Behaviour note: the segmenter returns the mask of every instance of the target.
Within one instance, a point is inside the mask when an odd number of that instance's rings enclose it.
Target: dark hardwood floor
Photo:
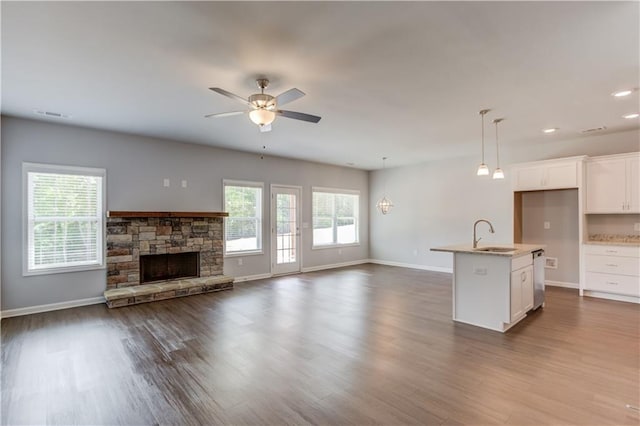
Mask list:
[[[624,404],[640,405],[640,306],[577,296],[577,291],[549,287],[546,308],[534,313],[505,335],[451,321],[451,275],[376,265],[359,266],[237,284],[235,290],[110,310],[98,305],[2,320],[2,424],[246,424],[269,425],[296,424],[537,424],[640,424],[639,412],[626,408]]]

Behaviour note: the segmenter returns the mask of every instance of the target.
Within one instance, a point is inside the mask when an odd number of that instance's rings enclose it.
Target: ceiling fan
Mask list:
[[[280,106],[298,99],[305,95],[305,93],[296,88],[288,90],[275,97],[264,93],[269,84],[269,80],[265,78],[261,78],[256,80],[257,85],[261,92],[250,96],[246,99],[220,88],[215,87],[209,89],[222,95],[238,101],[250,108],[249,110],[228,112],[224,113],[217,113],[205,115],[206,118],[217,118],[243,114],[248,113],[251,121],[259,126],[261,132],[266,132],[271,130],[271,124],[275,119],[277,115],[288,118],[315,123],[319,122],[322,117],[303,113],[278,109]]]

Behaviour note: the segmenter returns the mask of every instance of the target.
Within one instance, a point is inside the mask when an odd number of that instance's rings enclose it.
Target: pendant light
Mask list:
[[[379,211],[384,215],[388,214],[394,206],[390,199],[386,198],[386,179],[383,175],[384,183],[384,188],[383,197],[377,202],[376,206]],[[388,157],[383,157],[383,173],[385,169],[385,162]]]
[[[491,110],[489,109],[484,109],[478,112],[481,116],[482,128],[482,161],[477,170],[477,175],[480,176],[485,176],[489,175],[489,169],[484,160],[484,116]]]
[[[498,125],[502,120],[503,122],[504,118],[498,118],[493,120],[494,125],[495,123],[496,145],[497,167],[494,172],[493,175],[493,179],[504,179],[504,173],[502,169],[500,167],[499,154],[498,131]]]

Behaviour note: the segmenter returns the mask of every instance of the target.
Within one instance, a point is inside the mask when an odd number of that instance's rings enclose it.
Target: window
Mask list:
[[[359,192],[355,191],[341,190],[321,188],[312,188],[313,196],[312,200],[313,244],[314,248],[340,245],[355,244],[359,243]]]
[[[25,210],[24,230],[26,253],[23,262],[23,274],[32,275],[104,268],[104,223],[105,169],[99,169],[23,163],[23,181]]]
[[[225,254],[239,254],[262,253],[262,199],[263,183],[230,181],[225,180],[223,184],[224,188],[224,201],[225,211],[229,213],[225,223]]]

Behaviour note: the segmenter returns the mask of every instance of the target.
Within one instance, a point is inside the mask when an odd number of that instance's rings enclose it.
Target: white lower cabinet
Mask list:
[[[640,297],[640,247],[604,245],[584,245],[585,255],[584,259],[585,279],[583,290],[622,296]]]
[[[533,308],[533,295],[534,291],[533,286],[533,266],[530,265],[511,272],[510,292],[510,320],[513,322],[524,316],[527,312]]]

